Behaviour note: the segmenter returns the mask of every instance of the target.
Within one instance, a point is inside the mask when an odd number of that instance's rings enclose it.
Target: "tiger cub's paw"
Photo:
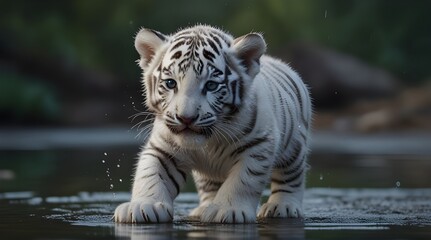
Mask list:
[[[144,199],[142,200],[138,200],[127,202],[122,204],[117,207],[114,214],[114,218],[115,222],[120,223],[157,223],[172,222],[173,218],[173,209],[171,205],[161,202],[157,202],[153,200]]]
[[[189,214],[188,216],[192,218],[200,218],[202,215],[204,211],[208,206],[208,204],[204,204],[206,205],[200,205],[192,210]]]
[[[201,217],[201,222],[216,223],[252,223],[256,221],[256,214],[255,209],[241,205],[239,206],[234,206],[219,204],[212,203],[207,206],[203,211]]]
[[[259,211],[258,216],[260,218],[294,218],[303,217],[303,213],[302,209],[301,204],[293,202],[287,203],[274,203],[268,202],[264,204],[263,204]]]

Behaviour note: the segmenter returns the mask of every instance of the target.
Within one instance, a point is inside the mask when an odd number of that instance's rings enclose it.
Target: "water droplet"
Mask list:
[[[339,93],[336,91],[333,93],[336,95]]]
[[[104,155],[107,156],[107,154],[108,153],[104,152]]]
[[[320,178],[318,178],[322,181],[323,180],[323,176],[324,175],[320,174]]]
[[[120,179],[119,178],[119,182],[122,182],[124,180]]]
[[[120,168],[120,164],[117,164],[117,168]]]
[[[396,183],[396,187],[399,188],[401,184],[400,181],[397,181]]]
[[[110,188],[111,190],[115,187],[114,186],[113,184],[110,184]]]
[[[102,163],[105,163],[105,160],[102,160]]]
[[[327,16],[327,10],[325,10],[325,14],[324,17],[326,20]]]

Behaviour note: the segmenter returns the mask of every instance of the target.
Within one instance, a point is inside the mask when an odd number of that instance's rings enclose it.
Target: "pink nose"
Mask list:
[[[176,115],[176,117],[182,124],[186,125],[190,125],[195,121],[198,119],[199,115],[194,116],[192,117],[188,116],[184,116]]]

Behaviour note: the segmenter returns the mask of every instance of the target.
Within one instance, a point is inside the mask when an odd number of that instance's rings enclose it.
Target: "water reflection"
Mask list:
[[[305,232],[302,220],[294,219],[271,219],[255,224],[236,224],[232,225],[220,224],[205,224],[183,220],[169,224],[132,224],[115,224],[115,237],[127,238],[132,240],[141,239],[170,239],[174,238],[183,239],[187,238],[194,239],[198,238],[207,239],[253,239],[265,237],[273,239],[305,239]]]

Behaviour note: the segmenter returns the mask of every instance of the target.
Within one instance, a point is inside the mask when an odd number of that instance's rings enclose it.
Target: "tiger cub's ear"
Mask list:
[[[265,53],[266,49],[266,44],[261,34],[255,33],[251,33],[246,35],[236,38],[233,43],[233,48],[236,53],[238,58],[242,61],[242,64],[247,68],[247,74],[253,78],[259,73],[260,67],[259,69],[260,63],[260,57]]]
[[[146,68],[153,58],[156,52],[164,43],[168,41],[168,37],[159,32],[150,29],[142,28],[138,33],[135,38],[135,47],[138,52],[140,56],[139,64],[142,69]]]

